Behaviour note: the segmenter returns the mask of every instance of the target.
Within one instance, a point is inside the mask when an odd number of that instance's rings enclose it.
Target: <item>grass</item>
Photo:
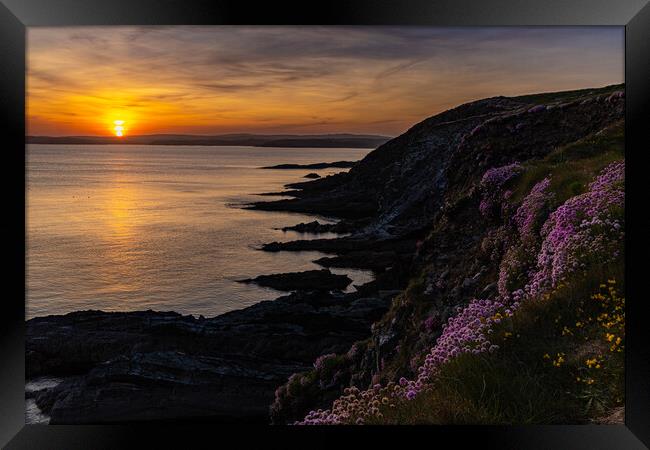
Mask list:
[[[585,89],[560,92],[544,93],[519,96],[514,98],[523,102],[530,103],[537,103],[539,104],[556,102],[561,101],[569,101],[589,95],[597,95],[605,93],[609,93],[626,88],[624,84],[618,84],[616,85],[611,85],[595,89]]]
[[[511,318],[504,321],[495,328],[493,336],[500,349],[493,354],[464,354],[444,366],[432,389],[417,396],[414,400],[400,402],[393,408],[382,408],[383,419],[374,419],[369,423],[408,424],[517,424],[588,423],[606,416],[622,406],[624,393],[623,324],[605,327],[610,319],[599,320],[604,316],[612,317],[623,302],[614,292],[622,292],[623,287],[605,280],[623,279],[623,266],[622,262],[573,281],[545,298],[525,304]],[[612,350],[611,345],[617,340],[607,341],[606,334],[622,337],[621,343]]]

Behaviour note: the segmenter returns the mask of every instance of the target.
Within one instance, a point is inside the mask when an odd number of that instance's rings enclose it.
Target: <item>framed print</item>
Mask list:
[[[439,446],[442,439],[462,447],[510,449],[642,449],[650,446],[650,388],[642,257],[648,252],[643,153],[647,145],[650,8],[644,1],[598,2],[547,2],[350,1],[313,4],[185,1],[4,0],[0,8],[1,87],[4,159],[6,287],[2,316],[2,444],[9,448],[197,448],[235,445],[245,448],[329,448],[351,439],[365,446],[393,447],[417,439]]]

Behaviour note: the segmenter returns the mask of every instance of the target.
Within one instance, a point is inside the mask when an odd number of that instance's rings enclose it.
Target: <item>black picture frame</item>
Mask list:
[[[10,449],[34,448],[77,449],[237,447],[242,448],[321,448],[348,445],[378,446],[419,445],[465,448],[534,449],[640,449],[650,447],[650,351],[646,300],[644,295],[649,223],[645,209],[648,189],[644,179],[644,155],[650,148],[646,123],[650,113],[650,7],[647,0],[482,0],[412,0],[408,1],[362,0],[307,2],[273,2],[185,0],[3,0],[0,4],[0,121],[1,125],[3,214],[2,229],[5,283],[0,313],[0,443]],[[152,425],[69,426],[24,425],[25,173],[25,72],[26,26],[122,25],[174,24],[332,24],[465,26],[616,25],[625,26],[626,138],[626,304],[626,400],[625,425],[540,426],[366,427],[276,427],[165,423]]]

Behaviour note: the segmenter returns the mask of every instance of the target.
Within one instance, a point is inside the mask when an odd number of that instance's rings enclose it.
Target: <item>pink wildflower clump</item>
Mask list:
[[[590,185],[587,192],[571,198],[553,212],[543,226],[541,233],[543,240],[537,260],[537,268],[526,288],[528,296],[535,296],[555,287],[570,274],[586,270],[591,263],[602,265],[617,258],[624,239],[624,178],[625,162],[610,163]]]
[[[343,396],[334,401],[331,409],[311,411],[300,424],[363,424],[382,415],[380,406],[395,406],[397,402],[409,401],[431,388],[442,365],[464,354],[478,354],[497,351],[499,347],[490,340],[494,325],[513,315],[522,301],[527,301],[556,286],[570,274],[587,268],[590,263],[603,264],[618,257],[623,240],[624,176],[625,162],[618,162],[610,165],[590,184],[587,192],[569,199],[552,213],[541,227],[540,238],[542,244],[516,246],[521,252],[508,252],[514,265],[533,256],[533,269],[521,272],[528,281],[524,289],[517,289],[512,292],[504,288],[501,296],[494,299],[476,299],[464,308],[457,308],[456,315],[449,319],[436,343],[425,356],[424,363],[417,369],[417,376],[413,381],[403,377],[396,383],[390,381],[385,387],[377,383],[365,391],[354,387],[346,388]],[[521,235],[535,234],[553,195],[548,192],[549,180],[545,179],[535,186],[515,214],[514,221]],[[485,172],[485,185],[500,186],[520,170],[517,164]]]
[[[511,164],[495,168],[488,169],[484,174],[481,181],[481,188],[499,187],[503,186],[508,181],[523,171],[522,165],[517,162]]]
[[[549,190],[550,182],[550,178],[546,177],[535,185],[524,199],[514,215],[514,222],[523,241],[536,236],[540,220],[544,218],[546,212],[554,196]]]
[[[495,351],[498,347],[490,342],[488,338],[492,331],[491,325],[500,322],[503,318],[512,314],[512,310],[507,308],[506,304],[499,300],[478,299],[473,301],[464,308],[458,308],[458,314],[450,318],[447,324],[443,326],[443,332],[425,359],[424,363],[418,370],[417,380],[406,384],[410,391],[417,393],[429,382],[438,371],[440,366],[461,354],[466,353],[476,354]]]
[[[535,267],[540,244],[539,228],[547,216],[554,194],[549,191],[550,183],[550,178],[547,177],[535,185],[524,199],[513,216],[513,221],[519,237],[515,244],[510,246],[504,255],[500,263],[497,285],[499,294],[503,297],[509,297],[512,290],[523,287],[527,283],[531,269]]]
[[[480,188],[482,196],[479,206],[479,210],[484,217],[488,217],[492,215],[498,205],[500,205],[504,198],[503,187],[506,183],[518,175],[524,170],[520,163],[516,162],[508,165],[490,169],[485,172],[480,183]]]
[[[464,353],[476,354],[495,351],[499,348],[488,340],[492,330],[491,326],[512,315],[517,304],[507,305],[498,300],[473,300],[466,308],[458,308],[458,314],[449,319],[435,345],[426,356],[424,362],[418,369],[418,377],[414,380],[408,380],[402,376],[398,383],[391,382],[384,386],[376,383],[372,388],[362,391],[355,387],[345,389],[344,395],[334,401],[331,409],[311,411],[304,420],[296,423],[306,425],[363,424],[371,417],[381,417],[380,406],[393,404],[398,401],[409,401],[428,388],[438,371],[441,365]]]

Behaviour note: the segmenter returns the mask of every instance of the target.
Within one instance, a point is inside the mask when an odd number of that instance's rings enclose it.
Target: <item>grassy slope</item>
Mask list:
[[[612,162],[624,158],[624,122],[620,121],[610,127],[595,135],[591,135],[578,141],[557,149],[541,160],[530,161],[524,165],[526,170],[513,187],[513,201],[518,202],[524,197],[536,183],[551,174],[551,190],[556,193],[557,202],[561,203],[570,197],[584,192],[588,184],[598,172]]]
[[[557,92],[538,93],[534,94],[518,96],[512,98],[529,103],[537,103],[541,104],[561,101],[566,102],[574,100],[587,95],[597,95],[606,93],[610,93],[616,90],[624,89],[625,84],[615,84],[597,88],[591,88]]]

